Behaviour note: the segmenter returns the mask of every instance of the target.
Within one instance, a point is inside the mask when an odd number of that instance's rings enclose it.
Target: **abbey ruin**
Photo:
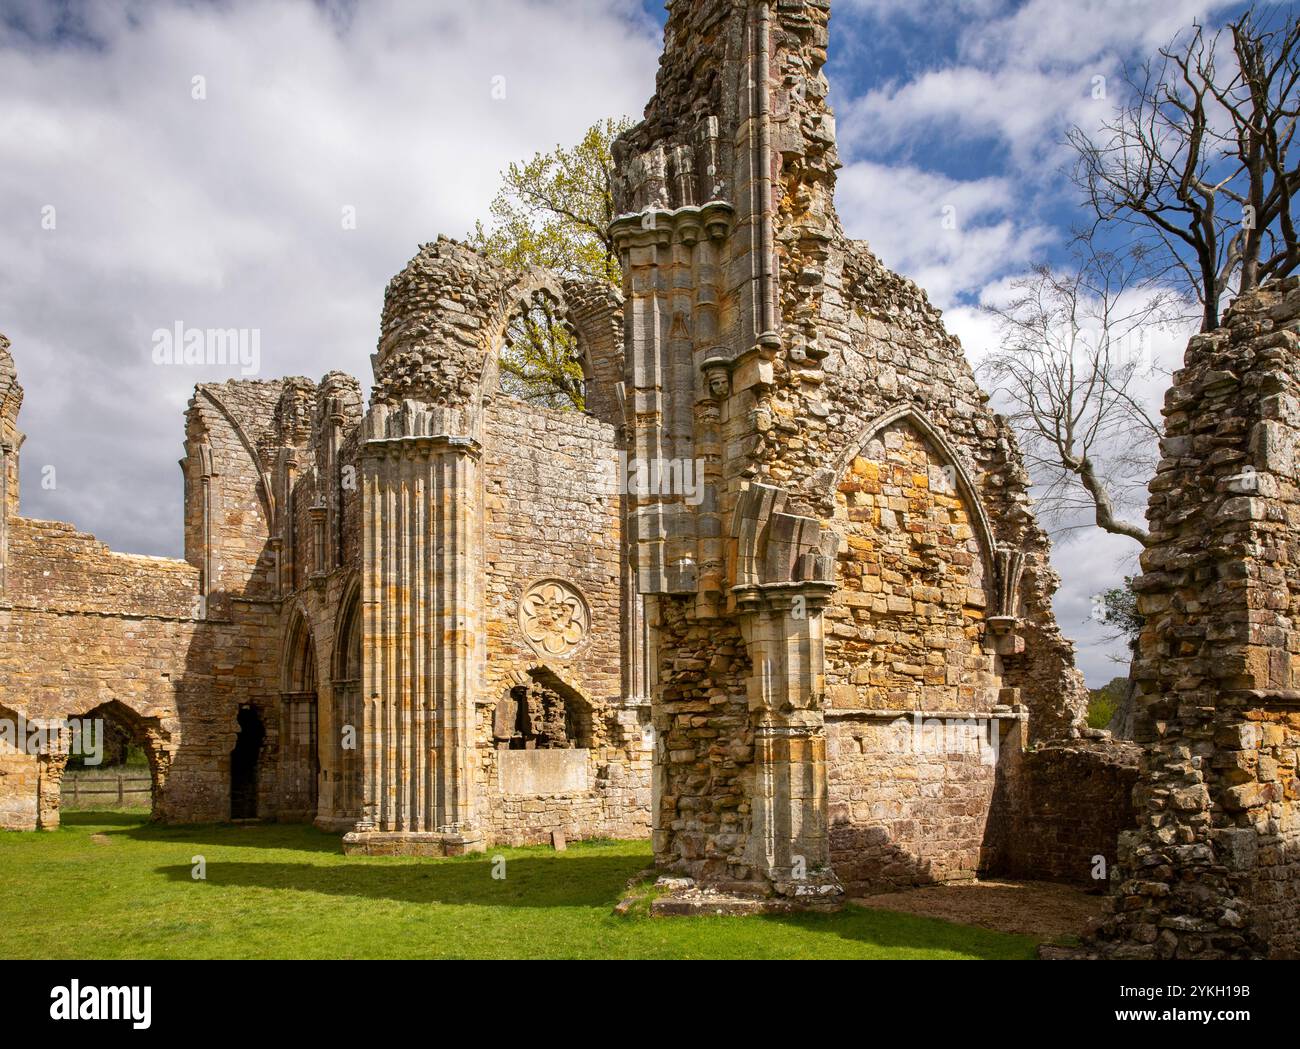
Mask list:
[[[68,525],[22,518],[18,505],[21,388],[7,341],[0,347],[0,716],[36,726],[103,712],[131,725],[149,753],[157,820],[191,822],[251,818],[314,821],[351,853],[445,855],[565,838],[652,836],[657,866],[710,893],[782,906],[829,906],[864,892],[992,875],[1091,883],[1102,859],[1117,906],[1088,951],[1136,958],[1300,954],[1300,666],[1297,463],[1300,288],[1292,282],[1239,304],[1224,332],[1195,341],[1169,400],[1165,460],[1151,490],[1155,545],[1145,554],[1138,741],[1119,744],[1083,727],[1087,693],[1050,607],[1057,584],[1015,439],[922,291],[843,233],[833,205],[837,147],[824,74],[830,0],[695,0],[671,3],[656,91],[642,120],[615,145],[616,239],[623,289],[504,269],[450,239],[426,244],[387,288],[369,394],[349,375],[198,385],[185,419],[183,562],[116,553]],[[499,360],[513,319],[542,299],[561,311],[583,358],[587,412],[539,409],[501,392]],[[0,738],[0,827],[54,828],[66,749],[55,739],[36,751]]]

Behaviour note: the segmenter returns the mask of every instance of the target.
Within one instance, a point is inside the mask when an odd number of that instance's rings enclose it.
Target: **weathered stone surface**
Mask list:
[[[825,0],[700,0],[672,3],[657,92],[640,123],[615,145],[618,218],[610,229],[624,268],[623,293],[538,272],[509,272],[445,237],[425,245],[387,288],[369,403],[347,375],[200,385],[186,415],[185,562],[122,557],[70,529],[16,516],[20,387],[1,344],[0,703],[30,717],[81,713],[110,699],[148,742],[160,819],[312,818],[362,854],[456,854],[488,846],[653,833],[657,866],[692,878],[691,892],[659,909],[833,907],[842,890],[966,878],[1011,862],[1073,880],[1077,848],[1105,833],[1059,797],[1086,752],[1034,745],[1078,737],[1087,694],[1050,611],[1056,582],[1015,441],[923,292],[844,236],[831,200],[838,161],[824,75],[829,7]],[[500,394],[498,362],[510,320],[542,296],[574,331],[588,381],[588,413],[541,411]],[[0,754],[0,818],[17,827],[56,820],[60,755]],[[1090,806],[1125,784],[1099,744]],[[1265,426],[1252,438],[1285,473],[1287,435]],[[1282,791],[1288,767],[1280,744],[1257,782]],[[1232,490],[1240,522],[1259,521],[1261,492]],[[1250,381],[1237,370],[1205,387],[1217,397]],[[1048,842],[1040,866],[1007,839]]]
[[[1023,795],[994,786],[1015,773],[1014,756],[1025,743],[1076,734],[1087,696],[1049,608],[1055,585],[1046,539],[1030,514],[1025,472],[1008,425],[989,410],[964,356],[921,291],[844,236],[832,204],[837,152],[824,75],[829,3],[704,0],[670,5],[665,52],[645,119],[616,143],[616,240],[624,264],[626,424],[636,456],[655,461],[700,460],[709,496],[694,506],[678,491],[633,500],[629,537],[651,632],[656,761],[655,847],[659,864],[708,884],[792,896],[834,886],[837,875],[860,887],[972,876],[987,864],[986,838],[994,806]],[[917,711],[980,724],[953,751],[890,753],[888,722]],[[997,743],[998,759],[982,761],[980,736]]]
[[[595,382],[622,371],[617,294],[539,275],[522,281],[446,240],[423,250],[389,290],[371,412],[364,418],[360,385],[349,376],[201,385],[186,416],[185,562],[116,554],[71,527],[17,516],[19,386],[7,342],[0,346],[6,583],[0,589],[0,717],[46,719],[85,715],[106,705],[142,739],[153,767],[156,818],[172,821],[221,820],[237,816],[305,820],[349,834],[348,849],[371,854],[464,852],[493,843],[647,834],[650,756],[637,612],[624,562],[615,426],[592,415],[537,410],[498,394],[496,363],[508,314],[536,291],[573,298],[572,323]],[[0,741],[0,825],[15,829],[56,826],[63,753],[26,754]],[[493,713],[519,687],[550,698],[527,745],[542,748],[523,760],[562,765],[559,775],[502,776]],[[552,611],[526,605],[548,580],[582,612],[556,642],[539,625]],[[451,329],[476,333],[455,360],[444,354]],[[254,727],[259,737],[251,756],[239,758],[239,742]]]
[[[1143,573],[1135,585],[1146,622],[1134,671],[1138,686],[1135,736],[1143,746],[1134,821],[1120,839],[1120,865],[1112,880],[1116,912],[1100,929],[1093,951],[1112,957],[1300,957],[1300,629],[1300,559],[1297,555],[1300,503],[1293,453],[1300,433],[1297,386],[1300,381],[1300,280],[1291,276],[1236,300],[1218,331],[1193,338],[1165,402],[1167,436],[1147,511],[1154,542],[1142,555]]]

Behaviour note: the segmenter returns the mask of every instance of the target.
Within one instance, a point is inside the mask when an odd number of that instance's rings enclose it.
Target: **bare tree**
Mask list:
[[[1074,517],[1081,509],[1090,511],[1098,528],[1147,544],[1146,528],[1125,518],[1123,510],[1154,469],[1162,422],[1147,406],[1141,384],[1157,371],[1148,329],[1166,321],[1178,304],[1176,293],[1152,281],[1141,250],[1122,257],[1083,246],[1076,255],[1076,267],[1062,272],[1044,263],[1013,283],[1010,302],[985,307],[998,321],[1002,342],[983,362],[980,369],[1009,404],[1008,419],[1020,436],[1028,467],[1040,488],[1039,509],[1048,518]]]
[[[1269,277],[1282,277],[1300,266],[1300,246],[1292,215],[1292,200],[1300,175],[1289,154],[1300,109],[1300,17],[1261,16],[1256,5],[1216,34],[1197,24],[1160,50],[1159,59],[1125,71],[1128,98],[1095,134],[1076,126],[1067,134],[1077,156],[1073,179],[1083,191],[1095,217],[1089,235],[1117,225],[1143,245],[1162,277],[1201,303],[1201,330],[1218,328],[1221,299],[1227,292],[1250,290]]]

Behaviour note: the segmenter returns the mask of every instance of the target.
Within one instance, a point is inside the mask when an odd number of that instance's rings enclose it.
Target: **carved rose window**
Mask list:
[[[589,628],[589,614],[585,601],[577,590],[568,584],[558,580],[545,580],[531,586],[520,602],[520,625],[526,639],[537,650],[548,655],[561,655],[573,650],[585,637]]]

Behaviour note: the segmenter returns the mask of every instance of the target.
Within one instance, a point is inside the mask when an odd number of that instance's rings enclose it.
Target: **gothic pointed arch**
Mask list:
[[[322,739],[326,770],[324,777],[329,787],[328,797],[317,817],[318,825],[351,827],[361,815],[363,762],[361,751],[363,735],[363,714],[361,692],[362,662],[362,614],[360,577],[356,574],[345,587],[336,620],[331,665],[331,721],[329,739]]]
[[[822,491],[822,500],[827,505],[833,505],[837,488],[853,464],[874,437],[888,427],[901,423],[912,426],[929,444],[945,465],[951,468],[954,487],[968,504],[973,519],[972,525],[979,539],[989,579],[993,578],[994,560],[997,546],[989,516],[970,472],[941,429],[922,411],[913,405],[903,404],[890,409],[865,424],[848,444],[827,473],[827,482]]]
[[[334,682],[361,681],[361,591],[359,574],[354,574],[345,587],[337,618],[331,664],[331,677]]]
[[[320,766],[319,741],[319,712],[316,649],[309,622],[301,607],[295,606],[291,612],[286,633],[282,662],[280,738],[281,818],[311,820],[316,815]]]

